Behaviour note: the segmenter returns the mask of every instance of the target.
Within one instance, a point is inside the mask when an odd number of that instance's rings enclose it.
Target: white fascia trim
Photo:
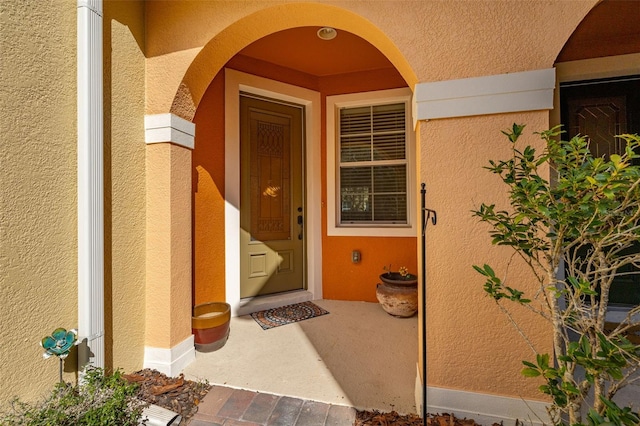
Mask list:
[[[542,426],[550,421],[547,410],[548,404],[539,401],[458,390],[427,386],[427,413],[450,413],[459,418],[466,418],[475,420],[479,424],[491,424],[498,423],[506,426],[515,425],[517,420],[522,424]],[[421,376],[418,371],[416,378],[415,394],[417,412],[421,414],[422,394]]]
[[[418,83],[415,88],[415,111],[417,120],[423,120],[503,113],[525,111],[548,110],[553,108],[553,95],[555,87],[555,68],[539,70],[435,82]]]
[[[146,115],[144,119],[145,125],[145,141],[147,144],[158,143],[172,143],[193,150],[195,145],[195,124],[180,117],[174,114],[168,113],[160,114]]]
[[[608,78],[639,74],[640,72],[640,53],[634,53],[625,55],[613,56],[572,61],[557,63],[556,65],[558,82],[562,83],[574,81],[591,80],[602,78]]]
[[[194,336],[191,335],[182,342],[170,349],[150,347],[145,346],[144,351],[144,368],[155,369],[170,377],[175,377],[188,365],[195,360],[195,353]]]

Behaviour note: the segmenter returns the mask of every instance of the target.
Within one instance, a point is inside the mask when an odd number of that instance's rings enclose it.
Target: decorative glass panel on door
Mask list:
[[[251,196],[252,204],[251,213],[251,235],[253,239],[263,241],[291,239],[290,213],[290,137],[289,122],[285,119],[281,124],[272,118],[269,122],[254,118],[251,123],[252,131],[251,144]]]
[[[568,102],[569,116],[569,134],[573,136],[579,134],[588,136],[590,141],[590,149],[595,158],[623,152],[624,148],[624,141],[615,138],[616,135],[626,133],[626,100],[624,95],[619,97],[576,99]]]

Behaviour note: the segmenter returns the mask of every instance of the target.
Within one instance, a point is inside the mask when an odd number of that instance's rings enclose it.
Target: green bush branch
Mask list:
[[[511,247],[530,268],[539,287],[538,291],[532,298],[499,277],[490,265],[472,267],[485,278],[484,290],[515,323],[504,303],[510,301],[535,312],[547,320],[552,330],[554,355],[537,353],[535,362],[524,361],[523,375],[544,380],[539,390],[551,398],[550,416],[554,425],[567,421],[572,425],[582,425],[581,410],[590,391],[596,395],[592,407],[588,407],[587,424],[638,425],[640,418],[630,407],[619,407],[611,400],[618,390],[633,380],[633,374],[640,371],[640,346],[629,341],[626,337],[631,330],[639,325],[640,306],[632,307],[624,321],[611,330],[605,330],[610,288],[616,276],[636,275],[640,266],[640,251],[633,247],[640,236],[640,167],[636,164],[640,147],[640,137],[636,135],[619,135],[625,144],[624,152],[604,158],[594,158],[590,152],[588,139],[580,135],[563,142],[559,126],[539,134],[546,147],[541,154],[532,146],[518,147],[525,126],[514,124],[510,130],[504,132],[511,145],[511,159],[490,162],[486,169],[497,175],[508,188],[510,209],[501,211],[493,204],[482,204],[473,213],[478,219],[491,225],[489,233],[493,244]],[[532,348],[522,328],[514,324]],[[557,274],[564,266],[567,277]]]

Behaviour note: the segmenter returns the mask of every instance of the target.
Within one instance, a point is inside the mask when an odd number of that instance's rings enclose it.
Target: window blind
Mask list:
[[[406,103],[390,104],[340,109],[339,120],[339,172],[340,220],[341,224],[356,223],[374,223],[407,224],[407,163]]]

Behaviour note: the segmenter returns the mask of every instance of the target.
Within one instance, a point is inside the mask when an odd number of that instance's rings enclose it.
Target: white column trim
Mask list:
[[[78,327],[79,341],[83,343],[80,347],[78,358],[78,365],[80,369],[89,363],[98,367],[105,367],[104,310],[104,242],[103,131],[103,36],[102,0],[79,0],[77,4],[77,115],[78,137],[77,147],[78,209]]]
[[[170,377],[176,377],[188,365],[195,360],[195,350],[194,335],[191,335],[172,348],[168,349],[145,346],[144,351],[144,362],[143,367],[157,370]]]
[[[195,124],[171,113],[146,115],[144,119],[145,125],[145,144],[160,143],[171,143],[193,150],[195,146]]]
[[[555,68],[546,69],[445,81],[418,83],[415,88],[414,95],[416,119],[423,120],[503,113],[525,111],[548,110],[553,108],[553,92],[555,88]]]

